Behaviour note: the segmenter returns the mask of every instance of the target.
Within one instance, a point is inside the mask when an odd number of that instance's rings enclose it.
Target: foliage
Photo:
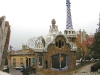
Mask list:
[[[82,52],[81,49],[78,49],[76,52],[76,58],[78,61],[81,57],[82,59],[81,52]]]
[[[91,57],[88,55],[86,55],[85,58],[85,60],[91,60]]]
[[[83,49],[85,53],[89,53],[88,47],[87,49],[86,47],[84,48]]]
[[[94,37],[93,46],[92,44],[91,52],[93,52],[93,57],[97,58],[98,57],[99,59],[100,55],[100,32],[97,32]]]
[[[98,71],[96,70],[100,69],[100,62],[99,62],[95,63],[95,64],[91,66],[91,72],[94,71]]]

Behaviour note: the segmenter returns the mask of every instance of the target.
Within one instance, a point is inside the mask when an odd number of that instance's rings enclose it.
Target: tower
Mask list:
[[[97,25],[99,26],[97,30],[96,28],[96,32],[100,32],[100,12],[99,15],[99,23]]]
[[[67,15],[66,20],[67,20],[66,23],[66,30],[64,32],[64,36],[65,34],[66,38],[68,38],[70,42],[75,42],[77,35],[75,31],[76,30],[73,30],[72,20],[71,16],[70,3],[71,5],[70,0],[66,0]]]
[[[55,36],[58,32],[59,34],[58,26],[54,24],[56,24],[56,20],[54,19],[52,19],[51,24],[53,25],[50,26],[49,33],[48,35],[53,36]]]
[[[67,18],[66,25],[66,29],[73,29],[72,21],[71,14],[70,3],[71,5],[70,0],[66,0],[67,13]]]
[[[76,43],[77,34],[76,34],[75,30],[73,30],[72,20],[71,16],[70,3],[71,5],[70,0],[66,0],[66,5],[67,11],[67,15],[66,19],[67,17],[66,21],[67,19],[66,24],[66,30],[64,32],[65,37],[67,38],[70,43],[71,43],[72,47],[71,51],[75,52],[77,50]]]

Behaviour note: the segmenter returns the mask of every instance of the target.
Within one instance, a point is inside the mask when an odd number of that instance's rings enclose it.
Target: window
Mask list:
[[[60,47],[64,46],[64,42],[60,40],[57,42],[56,40],[56,47],[62,48]]]
[[[39,66],[42,66],[42,56],[39,56]]]
[[[48,61],[47,60],[45,61],[46,69],[48,68]]]
[[[54,54],[51,58],[52,63],[50,64],[52,64],[52,68],[59,69],[60,68],[59,65],[60,65],[59,60],[59,54],[55,55]]]
[[[35,64],[35,58],[32,58],[32,63]]]
[[[69,31],[69,34],[71,34],[71,31]]]
[[[20,64],[23,64],[23,58],[20,58]]]
[[[51,68],[57,70],[63,70],[67,68],[68,68],[68,58],[67,54],[54,54],[56,55],[52,55],[51,58]]]
[[[75,38],[72,38],[72,42],[75,42]]]
[[[31,58],[28,58],[29,62],[28,61],[28,66],[31,66]]]
[[[26,56],[26,67],[28,67],[28,58]]]
[[[58,47],[58,42],[56,42],[56,47]]]
[[[61,40],[59,40],[59,48],[61,48]]]
[[[55,41],[55,46],[59,48],[63,47],[64,45],[65,38],[64,40],[64,38],[60,36],[58,40],[58,37]]]
[[[16,58],[13,58],[13,66],[16,66]]]
[[[62,46],[64,46],[64,42],[62,42]]]

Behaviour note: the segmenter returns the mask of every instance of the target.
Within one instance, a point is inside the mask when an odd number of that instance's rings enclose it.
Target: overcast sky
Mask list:
[[[22,42],[24,44],[26,44],[29,38],[33,37],[42,36],[40,35],[45,36],[47,35],[49,31],[49,26],[51,25],[51,21],[54,17],[56,21],[56,25],[58,25],[59,31],[63,31],[62,32],[66,29],[66,0],[0,0],[0,16],[6,15],[6,20],[9,21],[11,28],[11,34],[10,41],[10,45],[12,45],[14,49],[21,49]],[[85,30],[88,34],[92,33],[96,32],[95,31],[98,27],[97,25],[99,21],[100,5],[100,0],[70,0],[71,4],[71,9],[72,21],[74,29],[74,30],[78,31],[80,29],[85,29]]]

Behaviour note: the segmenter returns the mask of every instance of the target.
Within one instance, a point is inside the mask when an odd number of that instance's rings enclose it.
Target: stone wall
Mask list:
[[[45,75],[58,75],[58,74],[66,73],[67,72],[75,69],[75,66],[76,66],[76,56],[75,56],[75,53],[70,51],[70,46],[68,44],[66,44],[65,39],[63,37],[57,37],[55,40],[56,42],[57,40],[62,40],[64,42],[64,46],[62,46],[60,49],[59,47],[56,47],[56,44],[51,44],[48,46],[47,51],[46,53],[38,53],[36,54],[36,57],[38,57],[38,55],[42,54],[43,57],[43,67],[40,68],[38,67],[38,61],[37,61],[37,72],[43,72]],[[68,68],[64,70],[53,70],[53,69],[51,69],[51,57],[52,55],[61,53],[61,54],[67,54],[68,57]],[[48,61],[48,68],[46,69],[46,67],[45,67],[46,65],[45,65],[45,61]],[[37,59],[38,60],[38,59]]]

